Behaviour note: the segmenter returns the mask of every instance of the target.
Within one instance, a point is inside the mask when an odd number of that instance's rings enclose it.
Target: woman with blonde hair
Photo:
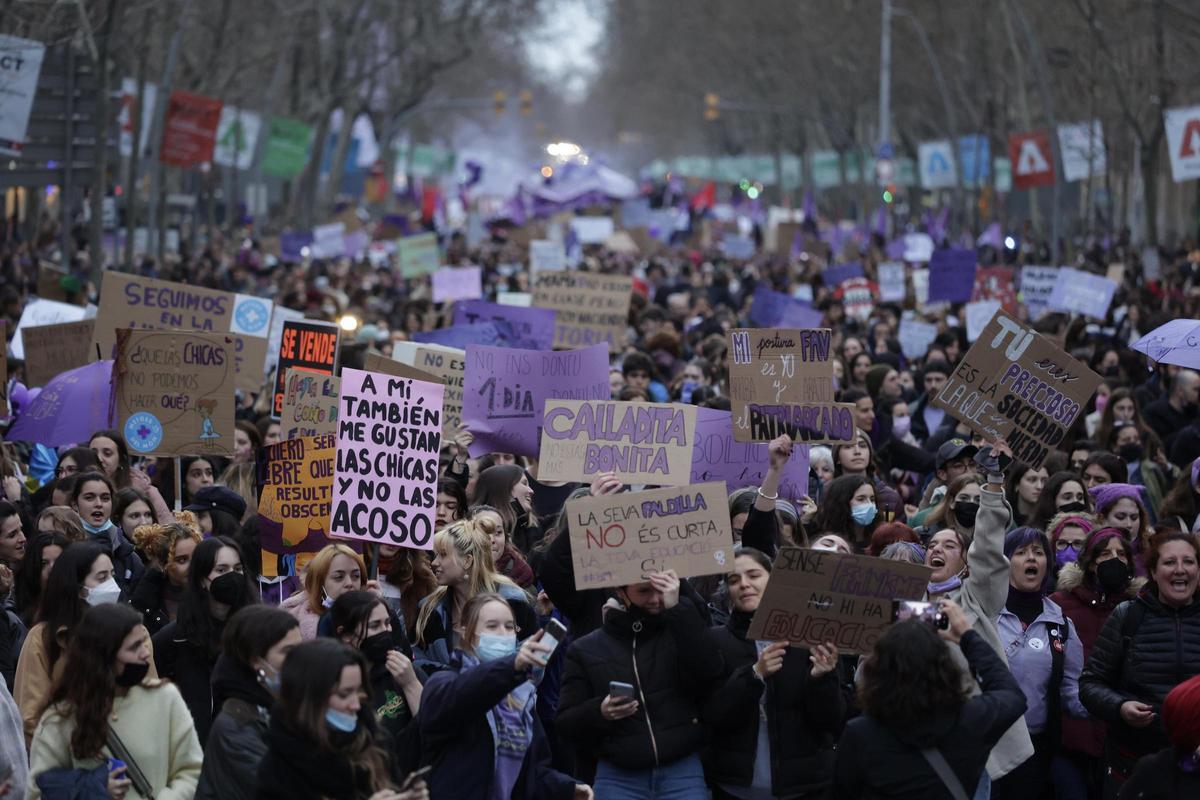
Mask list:
[[[489,537],[493,561],[496,571],[508,577],[524,589],[528,590],[534,585],[535,579],[534,573],[525,558],[512,544],[508,537],[503,518],[497,510],[490,506],[481,505],[470,508],[470,517]]]
[[[255,465],[254,461],[236,461],[229,465],[219,477],[216,484],[225,486],[236,493],[246,501],[248,513],[254,513],[258,505]],[[238,522],[243,522],[247,514]]]
[[[462,612],[468,601],[483,592],[498,593],[511,606],[520,639],[530,636],[537,628],[536,615],[525,592],[511,579],[496,571],[493,560],[490,536],[476,520],[462,520],[435,534],[433,570],[439,586],[422,603],[417,622],[416,661],[440,668],[450,663],[450,656],[459,644],[462,627]]]
[[[320,621],[337,598],[348,591],[367,589],[378,591],[378,583],[367,580],[368,570],[361,556],[346,544],[330,544],[320,550],[308,564],[303,577],[304,590],[290,597],[280,606],[299,620],[302,638],[307,641],[316,638]]]
[[[146,560],[148,568],[130,596],[130,604],[142,613],[146,627],[152,636],[175,619],[187,582],[187,576],[192,555],[202,536],[195,516],[192,512],[180,511],[175,523],[142,525],[133,530],[134,543]]]

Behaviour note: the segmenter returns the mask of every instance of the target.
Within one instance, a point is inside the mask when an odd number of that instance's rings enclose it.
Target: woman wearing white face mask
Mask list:
[[[86,610],[91,606],[117,602],[121,591],[114,578],[112,561],[98,542],[73,543],[59,556],[49,574],[36,624],[28,633],[18,663],[13,694],[21,711],[25,726],[26,745],[31,741],[34,729],[49,700],[53,682],[62,674],[65,664],[64,653]]]
[[[473,800],[507,796],[519,800],[550,798],[554,800],[592,800],[592,789],[551,768],[550,746],[535,709],[538,695],[530,671],[544,667],[553,648],[542,640],[542,630],[528,637],[518,648],[516,623],[509,603],[497,593],[485,592],[474,596],[463,609],[459,645],[448,669],[433,675],[425,685],[418,719],[423,750],[422,761],[436,765],[428,780],[432,796]]]

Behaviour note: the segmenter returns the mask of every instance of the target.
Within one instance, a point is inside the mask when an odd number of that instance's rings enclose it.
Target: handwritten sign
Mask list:
[[[901,319],[898,331],[898,338],[901,349],[906,358],[913,359],[923,358],[936,338],[938,332],[937,325],[914,319]]]
[[[1058,278],[1048,301],[1048,309],[1052,311],[1060,311],[1088,316],[1102,320],[1106,317],[1117,287],[1116,281],[1081,270],[1064,267],[1059,270]]]
[[[10,347],[14,358],[25,359],[23,332],[25,328],[80,321],[84,318],[86,311],[82,307],[52,300],[36,299],[27,303],[18,322]]]
[[[784,641],[809,648],[832,641],[844,653],[869,653],[891,623],[891,602],[896,599],[917,600],[924,596],[931,569],[923,565],[785,546],[777,555],[771,573],[771,579],[753,618],[747,635],[749,639],[761,641]]]
[[[262,575],[269,578],[301,574],[312,556],[332,542],[328,539],[336,448],[335,434],[292,438],[263,448],[257,463],[259,492],[258,515],[258,532],[262,553]]]
[[[733,437],[731,412],[698,407],[695,439],[691,464],[691,480],[693,484],[724,480],[728,492],[748,486],[761,486],[769,466],[768,444],[764,443],[738,442]],[[783,470],[778,490],[781,497],[796,503],[809,494],[808,476],[809,470],[809,448],[805,445],[797,445]]]
[[[533,306],[556,311],[556,322],[554,344],[555,348],[577,348],[606,342],[610,350],[617,351],[623,346],[628,326],[628,318],[633,282],[630,276],[592,274],[574,271],[542,273],[537,274]]]
[[[432,548],[442,423],[443,386],[437,384],[347,368],[342,371],[330,536],[372,543],[427,550]]]
[[[280,421],[280,438],[285,440],[324,435],[336,433],[336,420],[340,379],[331,375],[325,375],[298,368],[292,368],[287,371],[285,382],[285,391]]]
[[[1058,281],[1059,267],[1027,265],[1022,267],[1020,283],[1020,293],[1019,297],[1026,306],[1031,320],[1036,320],[1048,311],[1049,300]]]
[[[271,300],[117,272],[107,271],[103,276],[91,351],[98,350],[106,359],[112,351],[115,330],[119,328],[192,330],[232,334],[237,387],[247,392],[259,392],[263,381],[262,365],[266,357],[265,342],[269,334],[274,307]]]
[[[476,265],[466,267],[444,267],[432,273],[432,295],[434,303],[451,302],[462,300],[476,300],[482,297],[482,269]]]
[[[1016,459],[1037,468],[1062,441],[1101,380],[1098,375],[1051,343],[1048,339],[1001,310],[996,313],[933,400],[934,404],[989,439],[1002,438],[1007,441]]]
[[[736,329],[729,332],[730,354],[730,394],[734,424],[734,439],[739,442],[768,441],[785,434],[800,442],[809,443],[852,441],[854,435],[853,404],[834,403],[831,334],[830,329]]]
[[[626,484],[641,484],[681,486],[691,483],[690,466],[696,426],[696,407],[691,405],[585,400],[546,400],[539,459],[539,474],[548,480],[590,482],[598,472],[615,472]]]
[[[697,485],[577,499],[566,503],[576,586],[579,590],[627,585],[645,581],[650,572],[674,569],[682,578],[730,571],[733,564],[733,543],[724,484],[706,483]]]
[[[118,426],[133,454],[169,457],[188,455],[210,455],[232,457],[234,448],[234,392],[236,380],[232,357],[233,343],[228,335],[187,331],[139,331],[125,328],[116,331],[117,349],[114,367],[114,394]]]
[[[29,327],[22,332],[24,341],[26,385],[30,387],[44,386],[51,379],[60,373],[74,369],[90,362],[95,352],[89,349],[95,323],[94,318],[75,322]]]
[[[283,325],[274,394],[273,413],[277,418],[282,414],[288,372],[297,369],[321,375],[333,375],[338,353],[340,329],[335,324],[308,320],[296,321],[288,320]]]
[[[885,262],[878,265],[878,275],[879,293],[881,302],[904,302],[907,295],[906,275],[904,262]]]
[[[466,351],[466,366],[463,390],[463,422],[475,436],[469,451],[474,458],[489,453],[508,453],[538,457],[540,432],[545,404],[549,399],[606,400],[610,397],[607,348],[602,344],[585,349],[561,352],[549,352],[482,346],[469,346]]]
[[[454,325],[461,325],[489,322],[495,325],[500,334],[502,341],[478,343],[484,344],[534,350],[552,350],[555,330],[555,312],[549,309],[520,307],[486,302],[479,300],[469,300],[455,305]]]
[[[434,272],[440,267],[440,256],[436,234],[432,233],[424,233],[396,240],[396,252],[402,276],[406,278],[413,278]]]
[[[566,256],[562,243],[554,240],[532,240],[530,244],[530,268],[533,273],[544,271],[561,271],[566,269]]]

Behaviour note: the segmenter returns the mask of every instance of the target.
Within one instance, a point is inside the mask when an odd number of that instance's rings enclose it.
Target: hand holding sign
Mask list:
[[[764,680],[774,675],[782,669],[784,657],[789,646],[788,641],[772,642],[765,648],[752,668],[755,675]]]

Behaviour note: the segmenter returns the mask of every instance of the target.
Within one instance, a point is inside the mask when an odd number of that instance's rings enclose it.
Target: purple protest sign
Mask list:
[[[494,324],[500,333],[500,340],[482,343],[500,346],[505,345],[515,348],[533,350],[551,350],[553,346],[556,312],[550,309],[511,306],[476,300],[459,303],[455,307],[454,325],[458,326],[485,323]]]
[[[929,263],[929,289],[927,302],[947,301],[957,303],[970,302],[974,285],[977,260],[975,251],[970,249],[941,249],[934,252]]]
[[[506,453],[538,457],[541,425],[547,399],[610,400],[608,377],[608,346],[603,344],[576,350],[551,352],[473,345],[467,346],[462,417],[463,425],[475,436],[469,450],[473,458],[489,453]]]
[[[760,487],[769,466],[768,443],[738,442],[734,440],[731,412],[699,407],[698,411],[691,471],[691,482],[724,481],[729,492],[748,486]],[[783,471],[779,489],[780,496],[797,504],[808,493],[809,445],[794,444],[792,456]]]
[[[821,275],[825,285],[832,288],[838,286],[845,281],[853,278],[864,277],[865,275],[861,262],[849,262],[851,263],[836,264],[828,267],[822,271]]]
[[[490,322],[479,322],[474,324],[462,325],[455,325],[451,327],[422,332],[416,332],[411,335],[411,341],[430,344],[435,344],[464,350],[468,345],[484,341],[502,342],[506,341],[496,325]]]
[[[767,285],[760,283],[756,288],[750,313],[750,321],[760,327],[783,328],[805,328],[820,327],[823,314],[804,301],[786,294],[769,289]]]
[[[330,536],[415,549],[432,549],[435,522],[444,385],[347,368],[341,374]]]

